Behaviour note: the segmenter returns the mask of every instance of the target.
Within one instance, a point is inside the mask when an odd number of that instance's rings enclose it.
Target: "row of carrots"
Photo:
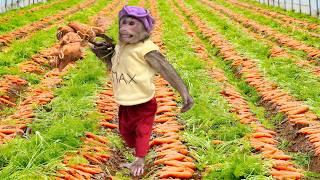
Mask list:
[[[266,37],[268,37],[271,39],[276,41],[280,46],[284,45],[293,49],[303,51],[307,53],[309,58],[312,59],[319,59],[320,57],[320,50],[312,46],[308,45],[305,44],[297,40],[293,39],[286,35],[278,32],[266,26],[259,24],[255,22],[250,19],[233,12],[230,10],[222,6],[217,4],[212,1],[204,0],[200,1],[206,4],[210,7],[226,15],[232,19],[244,25],[244,27],[252,29],[252,30],[262,34]]]
[[[272,166],[270,173],[275,179],[302,179],[303,175],[300,170],[295,167],[294,163],[290,161],[292,156],[287,155],[281,150],[277,149],[278,142],[275,138],[276,136],[276,132],[266,129],[257,119],[250,109],[247,102],[242,98],[240,93],[238,93],[229,83],[221,93],[227,100],[232,106],[232,111],[236,113],[241,123],[247,124],[251,125],[253,129],[253,133],[249,135],[250,137],[250,142],[253,147],[258,151],[260,151],[263,157],[269,160],[271,160]]]
[[[177,105],[175,101],[176,99],[174,92],[169,88],[168,83],[163,78],[157,77],[155,81],[156,87],[156,96],[158,107],[155,120],[156,125],[152,128],[157,137],[153,139],[150,143],[150,147],[156,147],[155,150],[157,154],[154,163],[156,165],[164,165],[156,174],[160,179],[189,179],[193,177],[196,169],[193,158],[190,157],[189,152],[186,146],[182,143],[180,134],[179,133],[183,126],[177,120]],[[152,35],[153,40],[160,48],[163,53],[164,50],[164,45],[162,41],[161,19],[160,18],[156,6],[151,6],[151,12],[156,21],[156,26]],[[150,0],[150,4],[154,4],[158,3],[154,0]]]
[[[66,16],[76,12],[80,10],[89,6],[95,2],[95,0],[87,0],[80,4],[62,11],[54,15],[46,17],[40,20],[24,26],[13,31],[2,35],[0,35],[0,45],[8,46],[12,41],[23,38],[24,37],[31,33],[33,33],[46,27],[50,26],[55,21],[61,20],[62,19]]]
[[[69,154],[64,157],[63,163],[65,168],[57,171],[56,179],[59,180],[63,179],[70,180],[89,180],[93,178],[97,174],[103,173],[103,170],[100,165],[104,163],[110,158],[108,144],[108,140],[105,136],[96,135],[90,132],[86,132],[83,141],[84,142],[80,149],[74,154]],[[73,164],[71,160],[78,156],[85,158],[89,163]]]
[[[301,20],[273,11],[272,11],[252,5],[248,3],[241,2],[238,0],[227,0],[230,2],[235,5],[237,5],[243,8],[245,8],[251,11],[252,12],[257,12],[265,17],[269,18],[271,17],[273,21],[275,21],[280,24],[284,24],[286,26],[290,27],[294,30],[297,29],[301,31],[306,32],[312,36],[316,37],[320,37],[320,34],[316,32],[318,31],[316,30],[320,30],[320,26],[318,24],[306,21]]]
[[[176,117],[177,111],[177,105],[175,102],[175,97],[173,91],[169,87],[167,82],[162,79],[158,77],[156,80],[156,96],[158,107],[155,120],[156,124],[153,128],[153,131],[157,137],[150,141],[150,147],[155,147],[156,154],[156,158],[153,165],[163,165],[164,167],[159,170],[156,175],[161,179],[172,178],[184,179],[188,179],[192,178],[194,173],[196,169],[193,158],[189,157],[189,152],[186,146],[182,143],[180,134],[178,133],[185,127],[178,122]]]
[[[60,47],[60,43],[58,43],[47,49],[33,56],[28,60],[23,62],[18,65],[20,70],[23,72],[27,72],[32,73],[41,74],[45,73],[48,68],[49,64],[50,66],[53,61],[56,61],[57,57],[52,56],[52,52],[56,51]],[[4,95],[3,97],[0,97],[0,100],[2,104],[6,104],[11,106],[15,106],[16,104],[15,103],[10,101],[10,96],[8,96],[6,92],[14,92],[14,94],[19,94],[19,92],[13,88],[19,87],[17,86],[22,84],[19,84],[19,81],[23,81],[23,86],[27,83],[26,81],[18,77],[8,76],[8,78],[5,77],[3,83],[0,83],[2,85],[1,90]],[[44,79],[42,79],[47,86],[48,87],[54,87],[62,81],[63,80],[59,77],[59,72],[55,71],[57,70],[52,70],[46,74]],[[82,5],[78,6],[83,8],[88,5],[90,4],[86,4]],[[46,78],[46,77],[50,77],[48,76],[53,76],[50,78]],[[112,9],[114,5],[109,8]],[[16,84],[13,87],[12,84]],[[10,82],[12,81],[13,83]]]
[[[273,138],[277,135],[274,131],[268,130],[259,122],[254,113],[252,113],[250,108],[247,102],[241,95],[232,85],[227,82],[227,78],[222,70],[213,68],[210,66],[207,68],[210,75],[217,81],[222,83],[221,87],[222,87],[221,95],[224,96],[231,105],[230,111],[236,114],[239,119],[241,123],[250,125],[255,132],[249,135],[251,144],[257,151],[261,152],[262,156],[272,162],[272,167],[270,173],[274,178],[279,179],[299,179],[304,176],[301,174],[299,169],[295,168],[293,163],[289,161],[292,157],[285,155],[283,151],[279,150],[276,146],[278,142]],[[183,23],[184,27],[188,32],[189,36],[194,39],[195,45],[193,48],[197,54],[205,61],[212,65],[212,59],[210,59],[208,53],[203,44],[199,38],[191,28],[185,17],[181,13],[178,9],[172,2],[171,5],[179,18]],[[217,140],[213,140],[212,143],[215,144],[220,144],[224,141]],[[187,9],[184,10],[188,11]]]
[[[239,74],[243,75],[246,81],[250,86],[254,87],[262,98],[262,103],[271,108],[275,111],[284,113],[287,117],[288,120],[294,128],[298,129],[302,126],[298,126],[296,125],[310,126],[305,130],[308,132],[314,132],[310,129],[319,125],[318,118],[314,113],[310,111],[308,106],[304,105],[304,103],[296,100],[291,96],[279,88],[278,88],[276,84],[266,80],[260,71],[255,62],[247,58],[243,57],[235,51],[231,44],[222,38],[218,33],[214,31],[205,24],[199,17],[185,9],[185,13],[190,16],[191,20],[198,26],[200,30],[207,39],[214,45],[219,48],[220,52],[218,53],[227,61],[231,61],[234,68],[239,70]],[[310,139],[305,139],[307,140],[302,143],[311,144],[316,148],[318,144],[316,140],[311,141]],[[315,155],[318,156],[318,148],[316,150]],[[300,133],[306,133],[305,131]]]
[[[47,104],[54,98],[53,94],[52,89],[62,82],[61,75],[65,74],[69,68],[61,72],[57,69],[53,69],[45,74],[43,79],[41,80],[40,85],[41,88],[32,89],[28,89],[28,93],[26,97],[19,105],[16,112],[12,115],[2,120],[1,124],[3,124],[2,130],[6,132],[6,134],[1,134],[0,140],[2,144],[3,143],[13,138],[17,135],[22,133],[26,128],[26,124],[31,123],[32,119],[34,116],[33,109],[34,105],[43,105]],[[41,52],[35,55],[29,60],[24,62],[19,65],[21,71],[41,74],[45,72],[46,67],[49,63],[50,59],[51,60],[55,58],[51,56],[51,52],[59,48],[59,44],[57,44],[52,47]],[[18,77],[9,75],[4,77],[4,81],[0,84],[3,86],[0,86],[3,96],[0,97],[0,104],[4,104],[12,106],[16,106],[15,99],[12,98],[9,93],[16,95],[22,90],[21,86],[25,86],[27,83],[26,81]],[[81,5],[77,8],[83,8],[89,5],[94,2],[88,2]],[[12,125],[12,120],[18,126]],[[68,11],[74,11],[74,7]],[[10,125],[4,125],[9,123]]]
[[[100,174],[105,175],[101,165],[108,161],[111,156],[110,155],[111,150],[108,146],[109,141],[106,137],[94,134],[90,132],[86,132],[83,141],[84,143],[76,153],[66,155],[63,162],[65,168],[57,171],[57,175],[56,179],[75,180],[89,180]],[[96,104],[97,110],[103,117],[100,122],[100,126],[105,128],[112,129],[117,128],[117,125],[111,122],[115,120],[117,115],[116,114],[118,107],[113,98],[112,88],[110,82],[108,82],[105,87],[103,91],[98,94]],[[76,164],[69,163],[71,162],[69,161],[78,156],[80,156],[88,161],[88,163]]]

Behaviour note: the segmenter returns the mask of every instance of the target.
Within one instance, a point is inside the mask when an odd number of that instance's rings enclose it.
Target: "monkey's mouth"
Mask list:
[[[121,38],[125,38],[128,39],[133,37],[133,35],[129,34],[120,34]]]

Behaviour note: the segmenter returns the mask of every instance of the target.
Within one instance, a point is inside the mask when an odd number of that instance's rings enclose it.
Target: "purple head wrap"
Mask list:
[[[135,6],[125,6],[120,10],[119,15],[119,21],[122,17],[127,16],[131,16],[137,19],[142,22],[147,32],[149,32],[151,31],[153,27],[155,22],[151,15],[149,11],[143,8]]]

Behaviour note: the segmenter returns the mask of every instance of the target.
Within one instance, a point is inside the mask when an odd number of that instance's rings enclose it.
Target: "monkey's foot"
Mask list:
[[[132,164],[133,163],[121,163],[120,166],[120,168],[126,168],[130,169]]]
[[[137,176],[135,177],[143,175],[144,171],[144,158],[137,157],[135,161],[131,164],[130,168],[133,175],[133,176]]]

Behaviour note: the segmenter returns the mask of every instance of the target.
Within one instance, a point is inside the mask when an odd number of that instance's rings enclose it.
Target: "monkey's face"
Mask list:
[[[149,33],[146,30],[142,22],[141,22],[133,17],[128,16],[121,18],[121,19],[119,23],[119,40],[124,43],[132,44],[137,43],[146,39],[149,37]]]

